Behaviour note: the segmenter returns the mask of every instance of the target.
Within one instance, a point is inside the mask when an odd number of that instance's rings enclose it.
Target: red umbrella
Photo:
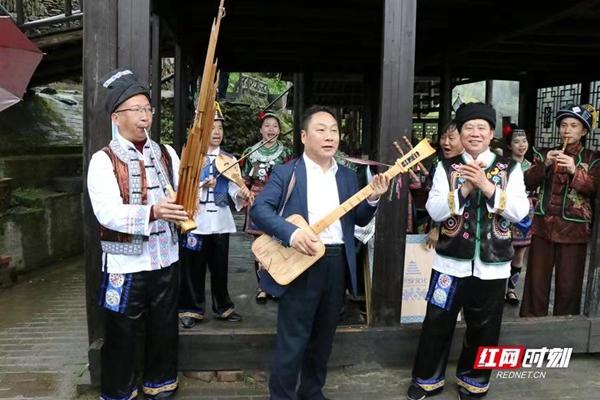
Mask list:
[[[0,111],[1,111],[20,101],[35,70],[42,59],[43,53],[23,34],[9,16],[0,16]]]

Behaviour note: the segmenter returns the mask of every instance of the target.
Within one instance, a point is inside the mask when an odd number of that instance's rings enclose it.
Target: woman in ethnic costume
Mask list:
[[[252,153],[248,157],[244,163],[244,173],[246,181],[255,197],[261,192],[268,181],[271,172],[275,165],[283,164],[289,160],[292,155],[292,151],[276,138],[280,133],[280,122],[277,116],[272,112],[268,111],[259,113],[260,127],[260,132],[262,136],[262,141],[245,150],[244,154]],[[246,214],[245,231],[251,235],[258,236],[264,233],[255,226],[248,213],[249,207]],[[265,304],[267,299],[267,294],[258,287],[256,297],[257,304]],[[257,272],[259,267],[258,263],[255,259],[255,271]],[[255,152],[251,152],[263,143],[266,143]],[[257,273],[257,282],[259,278]]]
[[[512,243],[514,250],[514,255],[511,264],[511,275],[507,284],[507,291],[505,297],[505,301],[510,304],[515,306],[519,304],[519,299],[515,291],[520,275],[525,253],[531,242],[531,228],[533,217],[533,197],[529,197],[530,205],[530,211],[527,217],[512,227]],[[508,149],[511,153],[512,159],[516,161],[524,173],[532,166],[531,162],[525,159],[525,155],[528,150],[529,146],[525,130],[519,129],[516,125],[512,124],[505,129],[505,139]]]

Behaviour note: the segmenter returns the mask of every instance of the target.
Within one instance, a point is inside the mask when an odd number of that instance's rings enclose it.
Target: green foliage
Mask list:
[[[160,138],[162,143],[172,144],[174,139],[174,98],[162,98],[161,101],[160,113],[161,127],[161,133]]]

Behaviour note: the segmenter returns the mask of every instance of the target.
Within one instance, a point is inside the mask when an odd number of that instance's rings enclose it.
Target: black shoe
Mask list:
[[[428,394],[425,390],[415,383],[411,383],[411,384],[407,392],[407,399],[410,400],[422,400],[426,398]]]
[[[257,304],[263,305],[266,304],[268,296],[267,293],[261,290],[258,290],[255,299]]]
[[[471,400],[480,399],[486,395],[486,393],[485,392],[481,394],[475,394],[470,392],[464,388],[459,386],[458,389],[458,399],[461,400]]]
[[[515,306],[519,304],[519,299],[515,291],[511,289],[509,289],[506,293],[505,298],[505,302],[506,302],[511,305]]]
[[[189,329],[195,326],[196,322],[196,319],[192,317],[184,316],[186,317],[180,317],[179,319],[184,329]]]
[[[241,322],[242,320],[242,316],[234,311],[233,311],[229,313],[226,312],[220,315],[216,315],[215,318],[219,320],[230,322]]]

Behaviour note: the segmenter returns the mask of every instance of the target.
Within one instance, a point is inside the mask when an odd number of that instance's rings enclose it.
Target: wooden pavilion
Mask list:
[[[600,73],[596,67],[600,62],[600,0],[547,1],[441,0],[257,0],[253,1],[227,0],[217,53],[220,68],[225,71],[275,71],[294,74],[294,116],[311,103],[350,107],[361,113],[363,150],[385,163],[397,158],[391,143],[402,135],[411,136],[415,89],[428,82],[429,103],[439,114],[440,125],[450,118],[452,88],[460,82],[486,80],[510,80],[519,82],[519,124],[527,129],[535,146],[556,145],[556,131],[550,122],[557,108],[569,103],[591,102],[600,107]],[[185,137],[186,117],[204,57],[210,25],[219,1],[145,0],[104,0],[85,3],[83,42],[83,76],[86,101],[84,115],[84,166],[93,153],[109,142],[110,131],[106,128],[109,117],[103,110],[103,94],[97,84],[97,79],[116,67],[130,67],[153,88],[154,105],[159,105],[161,57],[175,57],[175,145],[180,147]],[[332,363],[347,364],[373,359],[383,363],[394,363],[411,358],[420,329],[400,325],[405,243],[406,184],[399,199],[381,202],[380,208],[386,217],[377,220],[372,298],[373,315],[372,326],[339,328]],[[600,244],[596,219],[589,263],[584,315],[572,317],[525,319],[503,323],[502,341],[536,347],[573,347],[576,352],[600,352],[600,272],[597,248]],[[181,335],[180,367],[185,370],[263,368],[267,365],[275,327],[249,332],[197,332]],[[97,299],[100,259],[97,223],[87,197],[84,203],[88,317],[92,381],[98,382],[101,319]],[[152,132],[156,138],[161,126],[155,122]],[[589,143],[596,149],[596,138]]]

